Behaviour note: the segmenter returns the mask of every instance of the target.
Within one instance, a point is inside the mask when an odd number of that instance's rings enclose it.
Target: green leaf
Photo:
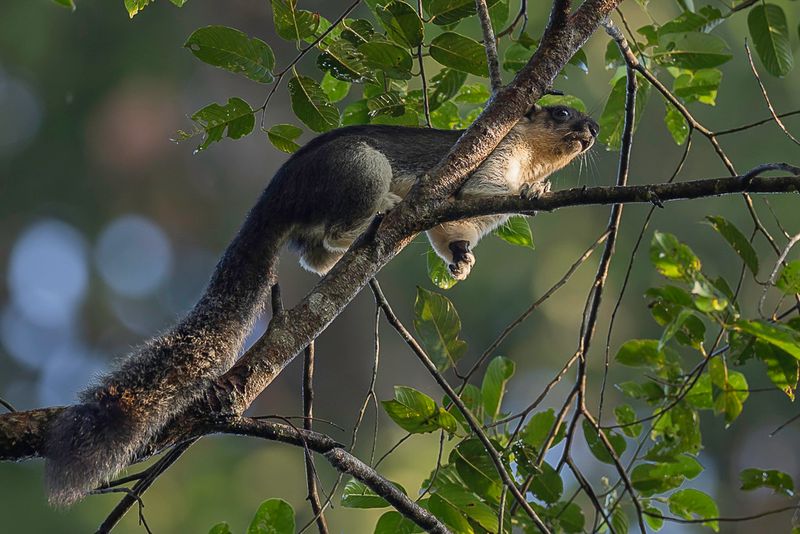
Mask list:
[[[53,0],[56,4],[70,9],[75,12],[76,6],[74,0]]]
[[[545,411],[537,413],[531,418],[523,429],[520,435],[521,439],[528,445],[532,447],[538,452],[543,448],[548,437],[552,430],[556,420],[555,414],[553,409],[549,409]],[[562,424],[551,446],[553,446],[560,441],[559,436],[563,437],[564,430],[563,429],[564,425]]]
[[[627,436],[633,438],[637,437],[641,432],[643,427],[641,423],[635,422],[639,419],[632,407],[626,404],[623,404],[616,407],[614,411],[618,425],[625,425],[619,429]]]
[[[759,264],[757,254],[748,240],[740,230],[732,223],[726,219],[720,216],[707,216],[706,219],[710,224],[729,244],[742,259],[753,275],[758,275]]]
[[[370,122],[369,111],[367,107],[367,101],[363,99],[348,104],[345,108],[342,115],[342,125],[344,126],[364,124],[368,124]]]
[[[732,56],[724,40],[717,36],[698,32],[688,32],[684,33],[669,34],[659,37],[659,45],[653,50],[653,59],[665,66],[673,66],[693,70],[716,67],[730,60]]]
[[[240,73],[252,80],[261,83],[271,83],[274,79],[272,72],[274,65],[274,55],[272,49],[262,40],[249,37],[244,33],[236,29],[223,26],[207,26],[194,31],[184,43],[184,47],[189,49],[195,57],[206,63],[226,70],[233,73]]]
[[[454,506],[444,499],[439,494],[433,493],[428,502],[428,508],[435,516],[448,526],[455,532],[466,534],[474,534],[475,532],[467,519],[461,512],[459,508]]]
[[[232,534],[229,524],[226,522],[222,522],[215,525],[210,529],[208,534]]]
[[[659,273],[668,278],[689,281],[700,271],[702,265],[699,259],[689,247],[681,242],[673,235],[656,231],[652,240],[650,250],[650,257],[651,261]]]
[[[481,105],[486,103],[491,96],[489,91],[484,84],[468,84],[461,87],[454,99],[455,102],[461,104],[477,104]],[[459,71],[450,71],[454,73]]]
[[[792,477],[787,474],[777,470],[764,470],[752,468],[748,468],[740,472],[741,490],[752,490],[758,488],[771,488],[775,494],[782,494],[791,497],[795,495],[795,489]]]
[[[743,408],[743,404],[749,396],[748,385],[745,376],[738,372],[728,370],[723,358],[712,359],[708,370],[712,380],[714,399],[714,408],[716,413],[724,414],[726,425],[730,425],[738,416]]]
[[[584,420],[582,425],[584,436],[591,452],[599,460],[604,463],[613,464],[614,462],[599,434],[598,430],[588,421]],[[613,431],[601,430],[611,444],[618,458],[626,449],[627,445],[624,437]]]
[[[723,17],[721,12],[717,9],[709,6],[703,6],[699,12],[684,11],[681,15],[665,23],[658,28],[658,35],[661,36],[672,33],[681,33],[699,31],[707,33],[716,26]]]
[[[376,10],[378,15],[379,21],[386,31],[387,36],[392,40],[401,45],[407,48],[414,48],[420,45],[423,39],[423,24],[415,9],[405,2],[398,0],[394,0],[384,6],[377,6]]]
[[[371,118],[383,115],[398,117],[404,114],[405,110],[405,101],[398,91],[390,91],[372,97],[367,100],[367,107]]]
[[[183,7],[183,5],[189,0],[170,0],[171,3],[177,7]]]
[[[686,402],[693,407],[699,409],[713,409],[714,405],[711,377],[710,377],[709,373],[703,373],[694,383],[694,384],[687,393],[685,397]]]
[[[359,508],[363,509],[384,508],[391,505],[382,497],[377,494],[370,488],[360,481],[355,479],[352,479],[347,482],[342,492],[341,501],[342,506],[350,508]],[[405,489],[395,483],[391,483],[398,489],[404,493],[406,493]]]
[[[476,12],[474,0],[423,0],[423,7],[425,11],[431,18],[432,23],[438,25],[448,25],[456,23],[462,19],[474,15]],[[487,7],[490,9],[501,0],[487,0]]]
[[[458,338],[461,328],[461,323],[457,311],[450,300],[439,294],[418,287],[414,310],[414,326],[423,346],[439,370],[443,371],[456,363],[466,353],[467,343]]]
[[[395,399],[382,402],[383,407],[392,420],[399,426],[410,433],[425,433],[432,432],[441,428],[440,421],[440,411],[433,399],[426,395],[412,388],[403,386],[394,386]]]
[[[678,487],[687,479],[692,479],[698,476],[703,470],[702,466],[691,456],[679,455],[675,461],[655,463],[643,463],[636,466],[631,472],[630,476],[633,487],[644,495],[648,496],[665,492]]]
[[[748,16],[748,26],[759,57],[767,71],[774,76],[783,77],[793,69],[793,58],[786,16],[782,8],[775,4],[759,3],[750,9]]]
[[[452,277],[452,276],[447,265],[435,252],[431,247],[426,254],[426,259],[428,276],[432,283],[441,289],[448,289],[454,286],[459,281]]]
[[[659,344],[658,340],[640,339],[626,341],[619,349],[615,357],[616,361],[624,365],[634,367],[642,367],[654,369],[659,369],[664,365],[665,359],[665,353],[659,348]]]
[[[645,456],[646,460],[661,462],[666,461],[670,462],[674,461],[678,455],[686,453],[696,455],[701,449],[701,441],[698,412],[685,403],[679,403],[656,419],[651,432],[651,438],[655,443]]]
[[[459,113],[458,106],[451,101],[446,102],[431,113],[431,122],[434,128],[449,130],[459,128],[461,124],[461,120]]]
[[[386,41],[375,40],[359,45],[358,49],[364,56],[364,60],[367,66],[373,69],[377,69],[383,71],[387,77],[400,80],[407,80],[411,78],[412,58],[408,51],[396,44]]]
[[[452,32],[446,32],[437,36],[431,41],[429,50],[432,58],[441,64],[477,76],[488,77],[488,73],[484,48],[480,43],[468,37]]]
[[[677,145],[683,145],[689,134],[689,129],[688,124],[682,114],[673,105],[668,102],[665,102],[666,109],[665,122],[667,128]]]
[[[767,375],[776,387],[782,391],[793,401],[795,397],[795,393],[800,375],[800,362],[784,351],[774,346],[758,340],[754,345],[756,355],[767,367]]]
[[[421,528],[398,512],[394,511],[390,511],[383,514],[379,519],[374,530],[374,534],[411,534],[423,532]]]
[[[636,399],[643,400],[651,404],[658,402],[664,398],[664,391],[661,386],[652,382],[648,382],[641,384],[630,381],[615,384],[615,387],[625,395],[631,398]]]
[[[320,18],[319,14],[304,10],[296,10],[296,0],[271,0],[273,14],[273,18],[276,31],[281,38],[291,41],[298,41],[313,37],[320,25]]]
[[[508,20],[510,8],[509,4],[510,4],[509,0],[498,0],[489,10],[490,20],[491,20],[493,29],[496,34],[501,31],[502,31],[503,27]]]
[[[492,421],[496,420],[499,414],[507,382],[511,379],[515,371],[515,363],[511,360],[501,356],[492,359],[487,369],[482,382],[481,394],[486,414]]]
[[[506,222],[493,231],[496,236],[510,244],[535,249],[532,234],[527,218],[521,215],[515,215],[510,217]]]
[[[505,51],[503,57],[502,68],[509,72],[515,73],[523,68],[528,62],[533,54],[533,50],[517,42],[511,44]]]
[[[722,71],[716,68],[706,68],[708,69],[690,70],[674,69],[676,75],[673,85],[673,92],[686,103],[700,102],[704,104],[713,106],[715,105],[719,87],[723,76]]]
[[[337,108],[329,101],[327,96],[318,83],[313,79],[303,76],[295,76],[289,81],[288,86],[291,99],[292,109],[297,117],[313,131],[322,132],[335,128],[339,125],[339,114]]]
[[[191,118],[196,124],[195,130],[191,132],[179,131],[175,141],[182,141],[203,133],[204,139],[195,152],[204,151],[211,143],[221,140],[225,133],[230,139],[238,139],[248,134],[253,130],[255,123],[254,112],[246,101],[233,96],[224,106],[214,103],[203,108],[194,113]]]
[[[585,103],[577,97],[570,95],[544,95],[538,102],[538,104],[544,107],[551,106],[556,106],[558,105],[571,107],[586,114],[587,110]]]
[[[294,511],[290,504],[282,499],[273,498],[265,501],[260,505],[256,513],[247,530],[247,534],[294,534],[295,530],[295,516]]]
[[[365,60],[363,53],[348,41],[343,39],[338,39],[331,42],[317,58],[317,65],[319,69],[339,80],[352,83],[359,83],[375,79],[367,66]]]
[[[151,0],[124,0],[124,5],[128,13],[130,18],[132,18],[148,5],[149,5]]]
[[[349,82],[342,81],[335,78],[328,72],[326,72],[323,77],[320,86],[331,102],[338,102],[344,99],[348,95],[351,85]]]
[[[467,384],[460,396],[461,400],[465,405],[479,421],[483,420],[485,416],[483,408],[483,402],[481,396],[481,390],[476,386],[472,384]],[[465,430],[471,431],[469,425],[460,410],[456,409],[451,409],[451,415],[453,415]],[[450,408],[453,402],[446,396],[442,402],[445,407]]]
[[[539,499],[549,504],[556,503],[561,497],[563,493],[563,482],[560,476],[556,470],[545,461],[540,468],[540,472],[535,474],[531,480],[530,491]]]
[[[457,480],[450,482],[440,483],[438,475],[435,487],[435,494],[463,513],[468,517],[490,532],[496,532],[498,520],[497,515],[493,509],[481,500],[473,493],[464,488],[463,483],[454,472],[453,475]]]
[[[293,153],[301,147],[295,141],[302,133],[302,129],[292,124],[277,124],[270,128],[267,133],[270,141],[278,150],[288,153]]]
[[[771,324],[765,321],[757,320],[752,321],[740,320],[733,324],[735,329],[752,335],[764,342],[774,346],[786,352],[796,359],[800,360],[800,332],[786,326],[779,324]]]
[[[644,506],[643,509],[645,513],[644,518],[648,525],[655,531],[659,531],[663,527],[664,521],[661,511],[656,508],[649,506]]]
[[[610,70],[625,66],[625,61],[616,42],[612,39],[607,42],[606,49],[604,56],[604,64],[606,70]]]
[[[451,452],[449,458],[450,463],[455,464],[457,472],[467,487],[478,495],[493,502],[498,502],[502,488],[502,482],[491,459],[488,455],[482,443],[477,439],[467,439],[458,444]]]
[[[616,80],[599,120],[600,130],[599,138],[609,149],[616,150],[620,149],[625,117],[626,81],[624,76]],[[634,128],[639,124],[645,108],[651,85],[637,73],[637,83]]]
[[[618,506],[614,511],[611,518],[611,523],[613,527],[615,532],[619,534],[627,534],[629,527],[629,520],[627,515],[621,506]]]
[[[566,534],[574,534],[583,533],[585,526],[585,518],[581,509],[575,502],[568,503],[559,503],[551,507],[559,524]]]
[[[669,498],[669,508],[671,512],[686,519],[692,519],[715,518],[719,516],[717,505],[711,497],[701,491],[693,489],[685,489],[673,493]],[[718,521],[712,520],[702,523],[717,532],[719,531]]]
[[[431,78],[431,85],[433,92],[429,98],[430,109],[435,110],[458,94],[466,79],[467,73],[454,69],[445,68]]]
[[[775,285],[786,294],[793,294],[800,293],[800,260],[794,260],[788,264],[782,269],[779,277]]]
[[[343,28],[341,32],[340,37],[347,40],[356,46],[358,46],[371,40],[375,32],[371,22],[365,19],[347,20],[342,23]]]

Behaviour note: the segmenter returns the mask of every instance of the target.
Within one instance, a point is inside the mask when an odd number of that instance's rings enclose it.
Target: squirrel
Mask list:
[[[345,126],[318,136],[294,153],[278,170],[219,261],[203,296],[189,313],[173,328],[134,350],[118,367],[80,395],[81,404],[66,407],[50,426],[45,446],[46,476],[50,503],[59,506],[71,505],[124,469],[172,418],[180,415],[213,381],[232,366],[276,279],[277,255],[285,241],[299,253],[301,266],[323,276],[379,213],[385,213],[402,200],[418,178],[440,161],[464,132],[384,125]],[[596,121],[571,107],[534,105],[458,190],[457,197],[483,197],[513,194],[531,198],[549,190],[548,176],[591,148],[600,129]],[[490,215],[442,224],[426,232],[436,253],[446,261],[454,278],[465,279],[476,262],[472,249],[482,237],[508,220],[508,215]]]

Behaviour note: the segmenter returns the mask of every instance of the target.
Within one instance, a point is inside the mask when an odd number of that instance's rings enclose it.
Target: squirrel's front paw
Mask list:
[[[524,183],[520,188],[519,194],[521,198],[528,200],[536,199],[540,197],[542,194],[550,192],[551,186],[549,180],[532,183]]]
[[[470,244],[469,241],[463,240],[450,242],[449,247],[453,255],[453,263],[449,265],[449,269],[453,277],[458,280],[464,280],[468,276],[475,261],[475,257],[469,248]]]

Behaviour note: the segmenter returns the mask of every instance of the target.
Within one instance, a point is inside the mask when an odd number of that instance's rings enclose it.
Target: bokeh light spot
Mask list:
[[[140,216],[126,215],[115,220],[104,229],[96,246],[95,257],[97,267],[104,281],[118,294],[128,297],[144,297],[156,290],[170,274],[172,266],[172,251],[167,237],[159,227],[148,219]]]

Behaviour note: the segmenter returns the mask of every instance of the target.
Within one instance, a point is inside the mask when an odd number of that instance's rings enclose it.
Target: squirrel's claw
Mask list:
[[[468,276],[475,261],[475,257],[471,250],[469,241],[463,240],[454,241],[449,244],[449,248],[453,254],[453,263],[448,266],[451,274],[456,280],[464,280]]]
[[[525,183],[520,187],[519,194],[520,198],[527,200],[531,200],[539,198],[543,194],[550,192],[551,188],[550,181],[546,180],[532,183]]]

